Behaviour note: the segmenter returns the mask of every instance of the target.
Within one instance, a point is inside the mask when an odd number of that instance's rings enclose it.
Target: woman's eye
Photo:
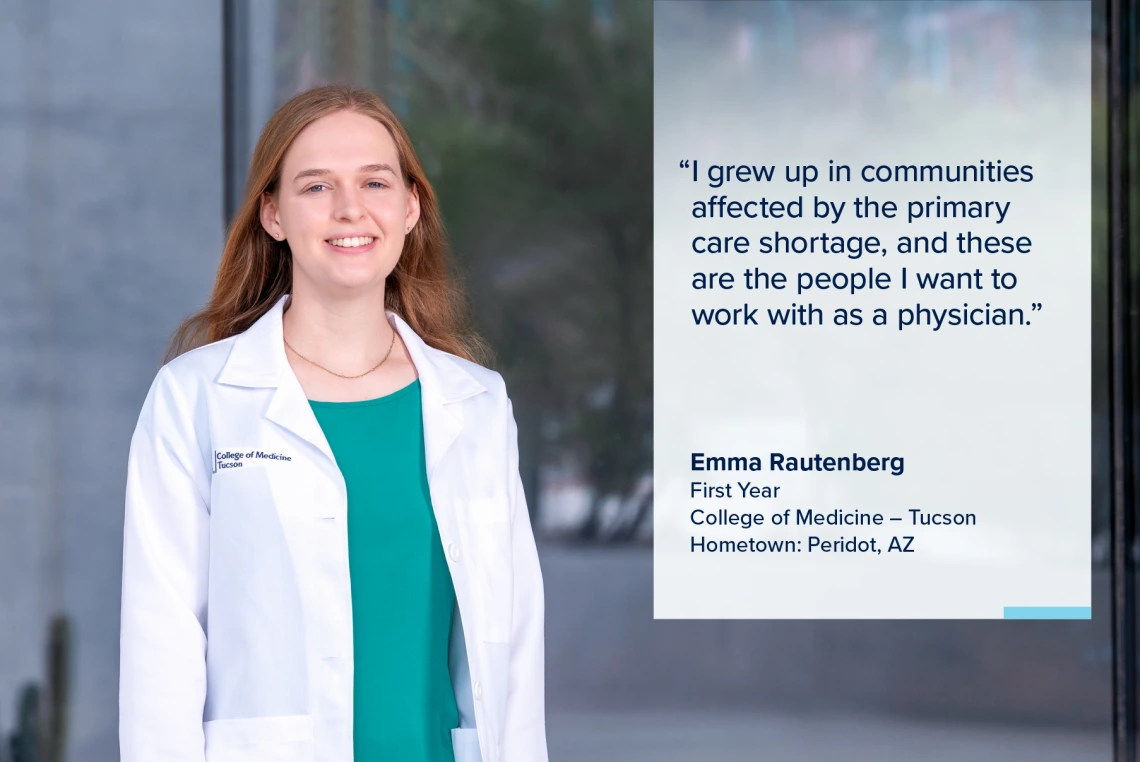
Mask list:
[[[326,187],[322,184],[317,184],[313,186],[312,186],[306,190],[306,193],[312,192],[314,190],[318,188],[321,188]]]
[[[380,181],[371,181],[367,184],[370,186],[377,186],[381,188],[387,187],[386,184]]]

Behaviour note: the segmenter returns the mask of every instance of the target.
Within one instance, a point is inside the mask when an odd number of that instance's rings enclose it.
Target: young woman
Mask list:
[[[374,93],[329,85],[294,96],[269,120],[254,152],[247,191],[226,243],[210,302],[181,326],[144,403],[130,450],[126,496],[121,645],[120,738],[123,762],[382,762],[541,762],[545,759],[543,585],[518,468],[517,427],[501,375],[478,364],[483,345],[460,323],[461,296],[450,276],[437,201],[402,125]]]

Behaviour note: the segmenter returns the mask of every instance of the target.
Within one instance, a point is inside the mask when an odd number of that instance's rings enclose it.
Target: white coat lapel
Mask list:
[[[266,418],[283,427],[315,446],[331,461],[335,463],[335,459],[324,433],[309,404],[307,396],[293,373],[284,373],[266,411]]]
[[[288,295],[280,298],[275,305],[246,331],[236,337],[234,345],[217,379],[219,383],[250,387],[275,388],[264,414],[267,419],[281,426],[312,445],[335,464],[333,453],[299,383],[289,365],[284,351],[282,317]]]
[[[400,316],[389,310],[387,314],[390,324],[397,330],[407,349],[420,378],[427,473],[430,482],[439,462],[458,436],[465,422],[459,405],[452,404],[484,391],[484,387],[448,355],[426,344]]]
[[[462,495],[468,475],[460,468],[448,468],[445,456],[459,436],[465,424],[463,400],[485,391],[485,387],[461,366],[462,361],[428,345],[395,313],[387,311],[388,320],[400,334],[416,367],[420,380],[425,453],[428,484],[434,514],[445,549],[454,560],[454,544],[460,536],[456,512],[456,499]],[[469,616],[470,594],[466,577],[452,575],[460,610]],[[463,465],[457,459],[455,465]]]

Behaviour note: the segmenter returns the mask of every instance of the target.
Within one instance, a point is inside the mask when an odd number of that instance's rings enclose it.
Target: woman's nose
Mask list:
[[[335,197],[335,214],[340,219],[355,219],[360,217],[363,212],[363,206],[361,202],[359,193],[356,188],[348,187],[344,187],[336,192]]]

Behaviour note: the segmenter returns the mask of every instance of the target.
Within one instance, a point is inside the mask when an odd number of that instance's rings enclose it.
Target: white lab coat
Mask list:
[[[353,754],[353,690],[353,638],[344,481],[322,431],[283,352],[282,317],[286,295],[245,333],[187,352],[162,368],[150,388],[131,445],[126,493],[121,632],[120,741],[122,762],[351,762]],[[398,315],[388,312],[420,376],[429,493],[457,597],[451,668],[461,720],[452,736],[457,762],[545,762],[543,584],[518,467],[517,428],[500,374],[427,345]]]

